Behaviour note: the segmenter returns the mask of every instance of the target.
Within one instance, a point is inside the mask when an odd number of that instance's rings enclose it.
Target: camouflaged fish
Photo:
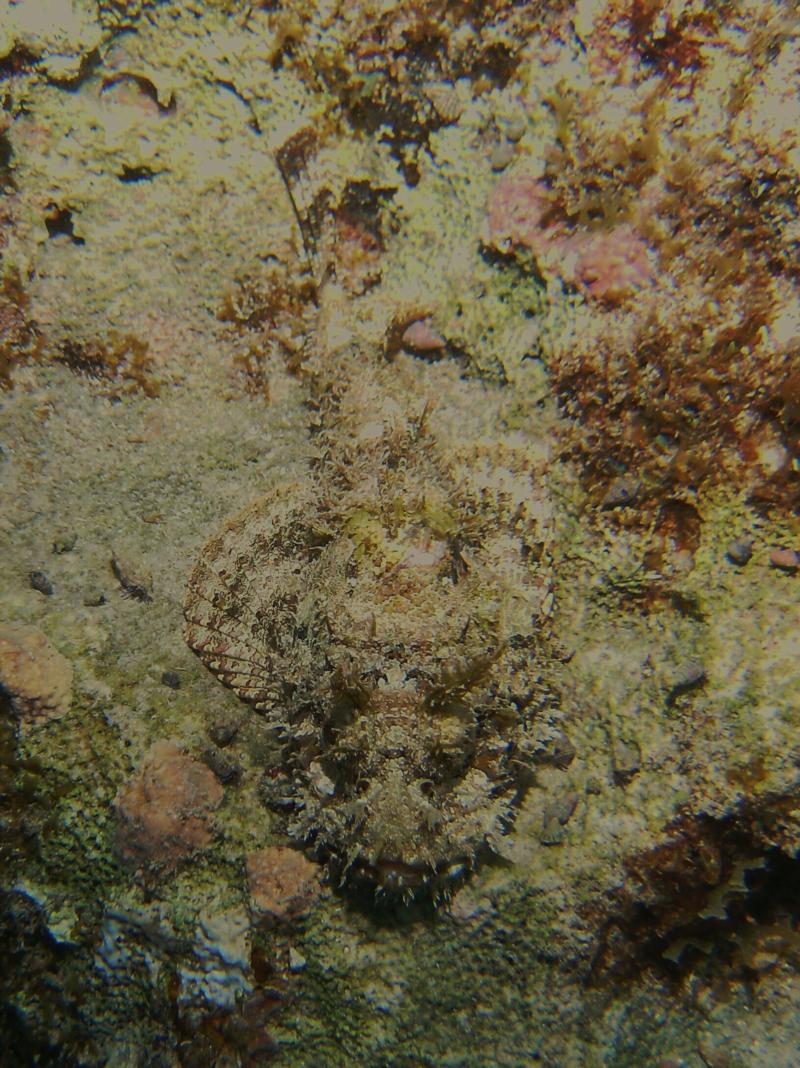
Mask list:
[[[453,360],[424,361],[375,341],[376,332],[354,330],[351,302],[331,279],[323,284],[303,363],[315,456],[304,479],[283,484],[229,520],[202,550],[189,579],[185,606],[186,640],[207,667],[242,700],[272,721],[283,737],[292,796],[289,834],[328,860],[337,877],[408,896],[429,885],[440,895],[486,853],[503,853],[517,801],[536,757],[556,734],[551,717],[554,695],[547,681],[544,633],[551,600],[551,517],[542,444],[521,430],[504,430],[513,396],[501,386],[466,380]],[[397,337],[396,324],[387,323],[384,338]]]

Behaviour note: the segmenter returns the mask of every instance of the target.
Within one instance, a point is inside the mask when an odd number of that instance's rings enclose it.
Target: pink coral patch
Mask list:
[[[525,246],[537,255],[553,240],[563,232],[561,227],[554,223],[545,224],[547,214],[552,208],[552,199],[544,183],[531,177],[510,175],[499,180],[489,198],[487,226],[487,244],[500,250],[506,250],[514,246]]]
[[[141,868],[166,873],[173,871],[183,859],[210,844],[215,831],[211,813],[220,805],[224,795],[223,789],[210,769],[181,750],[173,741],[158,741],[147,751],[137,774],[119,790],[115,802],[119,822],[117,840],[123,858]]]
[[[591,298],[613,302],[623,299],[652,282],[653,276],[648,245],[629,223],[611,229],[583,235],[576,234],[572,238],[578,253],[572,281]]]
[[[650,247],[629,222],[606,230],[567,229],[565,223],[554,216],[552,196],[542,181],[524,176],[509,176],[499,181],[490,196],[484,238],[486,244],[501,251],[526,247],[533,255],[544,278],[556,277],[580,290],[589,298],[613,303],[623,300],[654,281]]]

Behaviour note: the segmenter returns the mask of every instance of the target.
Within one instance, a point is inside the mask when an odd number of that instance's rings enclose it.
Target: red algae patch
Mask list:
[[[224,791],[211,770],[202,763],[188,755],[174,742],[161,740],[149,748],[136,775],[118,791],[115,804],[119,821],[117,843],[122,857],[134,866],[165,874],[174,871],[182,860],[210,845],[215,831],[212,814],[222,802]]]
[[[653,282],[653,255],[646,241],[630,223],[593,230],[582,228],[570,230],[558,214],[555,196],[543,181],[523,174],[501,178],[490,195],[483,237],[486,246],[505,253],[524,248],[533,255],[539,272],[546,278],[558,277],[591,299],[617,303]]]
[[[535,253],[543,248],[549,237],[557,236],[564,231],[557,225],[546,225],[545,221],[548,211],[552,211],[553,201],[544,182],[529,176],[508,175],[500,179],[490,194],[484,240],[489,245],[503,251],[515,246],[527,247]]]
[[[1,626],[0,631],[0,692],[7,695],[12,709],[19,718],[22,731],[63,716],[69,709],[71,704],[73,671],[71,663],[55,649],[43,633],[37,629],[29,627]]]
[[[297,850],[286,847],[276,846],[262,849],[248,854],[246,861],[247,879],[254,911],[284,921],[298,918],[307,912],[320,890],[320,877],[318,867]]]
[[[529,112],[551,125],[536,153],[522,154],[489,191],[481,236],[483,245],[527,274],[532,266],[558,297],[558,282],[570,292],[569,310],[544,340],[542,353],[567,423],[562,438],[564,454],[581,463],[587,483],[597,495],[619,474],[642,483],[641,514],[664,492],[690,494],[725,477],[735,480],[762,514],[775,508],[797,512],[797,377],[790,368],[797,357],[800,316],[796,262],[797,48],[775,8],[752,4],[747,13],[699,4],[613,4],[578,6],[573,13],[582,46],[576,55],[566,23],[557,14],[549,25],[547,54],[560,73],[541,75],[538,40],[529,48],[538,82],[528,95]],[[766,465],[767,441],[770,455],[784,458]]]

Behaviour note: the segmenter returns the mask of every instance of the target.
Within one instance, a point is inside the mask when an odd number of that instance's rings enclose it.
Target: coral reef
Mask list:
[[[796,951],[797,912],[792,891],[799,875],[791,835],[788,843],[779,829],[796,800],[791,795],[765,798],[757,804],[744,802],[737,811],[716,819],[705,814],[676,820],[663,840],[651,849],[628,860],[628,878],[617,891],[593,965],[595,977],[609,968],[620,971],[650,963],[669,971],[672,965],[686,972],[699,957],[712,952],[716,943],[722,943],[722,951],[734,947],[740,969],[751,972],[760,939],[773,940],[782,924],[785,944]]]
[[[18,0],[0,13],[0,278],[0,606],[5,636],[0,725],[0,1064],[173,1068],[433,1066],[587,1068],[766,1064],[796,1068],[800,995],[797,942],[798,746],[796,436],[798,39],[794,9],[782,0],[475,2],[246,3],[242,0]],[[188,572],[189,635],[232,692],[200,664],[181,634]],[[254,680],[227,662],[243,642]]]
[[[797,43],[780,8],[644,4],[613,4],[585,15],[572,34],[563,22],[550,60],[559,73],[554,90],[540,89],[539,101],[552,115],[552,141],[540,158],[522,161],[498,181],[490,197],[484,239],[489,247],[532,260],[537,271],[582,293],[587,302],[544,348],[564,410],[581,424],[564,444],[586,466],[591,485],[598,486],[625,470],[643,482],[643,499],[692,491],[709,479],[736,477],[764,507],[797,504],[792,471],[797,458],[791,371],[800,322],[796,272],[797,232],[791,201],[796,189],[796,107],[776,85],[774,69],[783,69],[787,85],[796,81]],[[787,100],[779,118],[767,126],[765,108]],[[763,61],[768,53],[776,67],[768,73]]]
[[[535,9],[496,0],[479,5],[445,0],[424,0],[415,4],[359,2],[341,15],[334,29],[327,9],[294,1],[281,5],[271,16],[273,64],[290,62],[316,91],[324,86],[354,129],[378,134],[397,158],[408,182],[417,183],[420,172],[420,152],[436,129],[459,120],[470,92],[484,92],[507,83],[517,66],[525,38],[539,23],[542,15]]]

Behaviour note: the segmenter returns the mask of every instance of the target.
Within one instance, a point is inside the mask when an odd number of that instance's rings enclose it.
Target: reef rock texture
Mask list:
[[[685,492],[721,476],[734,477],[767,507],[780,500],[796,505],[796,383],[792,365],[800,332],[800,299],[797,288],[797,222],[790,202],[797,178],[797,98],[788,87],[797,83],[798,46],[787,7],[749,4],[736,10],[691,3],[580,5],[573,29],[555,17],[553,48],[526,100],[549,115],[552,137],[541,153],[520,161],[498,180],[489,196],[483,238],[489,248],[528,261],[550,282],[557,281],[587,297],[568,329],[555,333],[547,357],[564,411],[579,422],[568,443],[596,487],[624,469],[643,480],[643,496]]]
[[[800,51],[795,6],[780,0],[562,0],[547,4],[434,0],[252,3],[237,0],[20,0],[0,8],[0,614],[3,620],[0,745],[0,1065],[133,1068],[377,1068],[651,1068],[656,1065],[796,1068],[800,1035],[799,553],[797,344]]]
[[[210,769],[185,753],[174,742],[160,741],[151,746],[145,754],[141,767],[132,780],[119,790],[115,802],[119,823],[117,841],[122,856],[131,866],[167,876],[186,858],[209,845],[214,833],[212,814],[222,801],[224,790]]]
[[[26,731],[50,720],[60,718],[68,712],[71,706],[73,671],[71,663],[59,653],[41,631],[30,627],[0,626],[0,692],[8,699],[12,711],[18,717],[22,730]]]
[[[320,892],[320,877],[319,868],[296,850],[279,846],[274,846],[251,852],[246,859],[246,871],[251,904],[257,914],[283,921],[295,919],[307,912]]]

